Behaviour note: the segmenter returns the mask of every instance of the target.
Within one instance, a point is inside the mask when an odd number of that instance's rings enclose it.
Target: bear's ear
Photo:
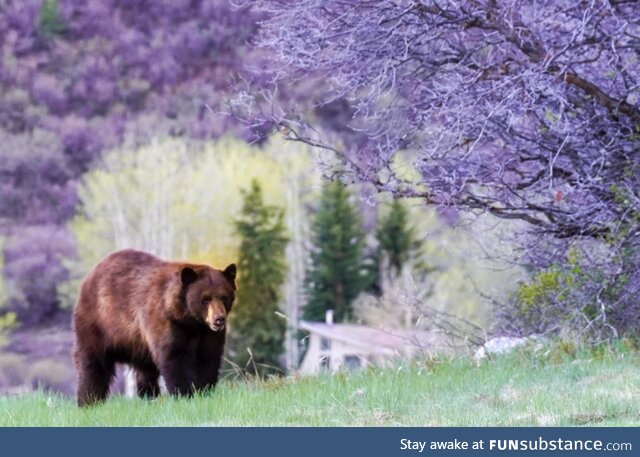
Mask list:
[[[223,274],[229,281],[231,283],[235,286],[236,272],[237,272],[236,265],[232,263],[232,264],[228,265],[223,272]]]
[[[187,286],[192,283],[198,279],[198,274],[193,268],[186,266],[181,269],[181,281],[183,286]]]

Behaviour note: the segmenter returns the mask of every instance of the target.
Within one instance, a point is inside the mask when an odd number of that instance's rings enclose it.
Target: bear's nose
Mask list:
[[[220,327],[224,326],[225,322],[225,317],[221,315],[219,316],[217,316],[214,320],[214,324],[216,327]]]

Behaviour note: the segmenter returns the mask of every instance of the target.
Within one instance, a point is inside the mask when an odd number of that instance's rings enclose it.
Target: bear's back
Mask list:
[[[149,291],[150,284],[165,267],[167,263],[150,254],[132,249],[126,249],[111,254],[98,263],[85,279],[82,288],[81,293],[89,292],[98,295],[102,298],[114,298],[117,302],[122,303],[132,297],[129,296],[145,291]]]
[[[106,270],[106,272],[112,269],[120,269],[120,271],[138,267],[158,267],[167,263],[151,254],[133,249],[125,249],[123,250],[117,251],[109,255],[99,262],[93,270]]]

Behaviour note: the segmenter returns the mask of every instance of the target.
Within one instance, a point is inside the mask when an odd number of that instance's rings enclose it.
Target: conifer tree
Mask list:
[[[228,340],[229,358],[240,367],[250,372],[263,375],[278,372],[280,364],[279,358],[284,348],[285,320],[276,314],[280,310],[281,292],[286,276],[285,249],[287,242],[283,219],[284,214],[282,209],[264,204],[260,185],[254,179],[249,190],[243,192],[243,206],[240,218],[234,223],[241,239],[238,262],[238,294],[231,316],[231,332]]]
[[[350,202],[350,194],[347,188],[336,180],[324,186],[318,211],[312,223],[312,234],[313,246],[310,265],[307,271],[306,288],[308,299],[303,315],[304,320],[317,321],[324,320],[326,311],[330,309],[334,310],[334,319],[338,322],[348,320],[352,315],[351,303],[368,284],[369,280],[367,271],[363,264],[362,250],[364,243],[364,234],[361,227],[361,218],[355,207]]]
[[[44,0],[40,8],[38,22],[39,31],[45,36],[50,37],[61,34],[65,31],[66,28],[62,18],[57,0]]]
[[[390,272],[397,276],[401,273],[403,265],[409,260],[413,252],[419,248],[419,244],[416,239],[414,228],[410,226],[409,213],[407,209],[398,199],[394,199],[390,206],[388,213],[381,220],[377,232],[377,236],[379,244],[379,253],[378,258],[382,257],[386,258],[389,263]]]

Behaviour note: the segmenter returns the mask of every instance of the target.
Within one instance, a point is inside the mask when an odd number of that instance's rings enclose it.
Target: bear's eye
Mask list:
[[[207,296],[208,297],[203,297],[202,299],[202,303],[205,304],[209,304],[212,300],[212,298]]]

